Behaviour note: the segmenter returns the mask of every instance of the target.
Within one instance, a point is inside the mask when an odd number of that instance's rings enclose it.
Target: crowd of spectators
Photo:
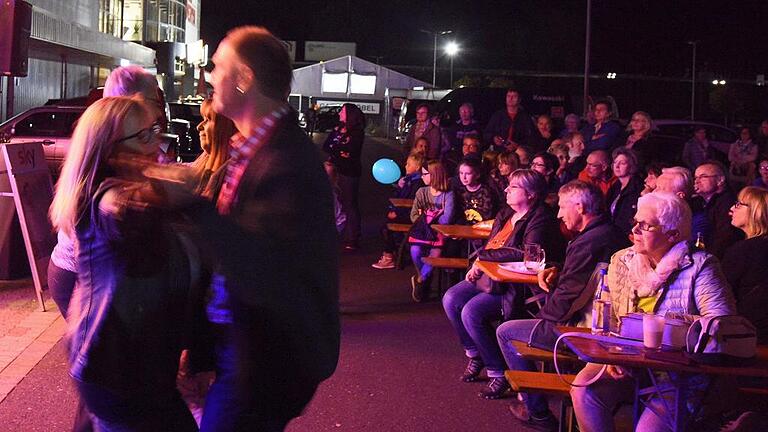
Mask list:
[[[479,379],[484,370],[489,382],[479,395],[489,400],[503,397],[510,391],[503,370],[536,370],[532,362],[520,358],[510,341],[517,340],[552,347],[555,325],[584,325],[594,291],[593,274],[605,266],[615,315],[639,310],[657,314],[674,313],[689,316],[741,314],[754,324],[763,344],[768,336],[768,288],[760,269],[768,268],[768,154],[768,120],[756,134],[744,127],[726,155],[709,145],[706,128],[697,128],[683,148],[659,148],[649,138],[653,120],[647,112],[634,112],[626,130],[612,118],[611,103],[599,100],[593,105],[592,122],[584,123],[573,113],[565,117],[563,130],[555,130],[550,116],[532,117],[521,104],[518,90],[508,89],[505,108],[495,113],[483,129],[473,118],[473,106],[462,104],[457,124],[442,129],[426,105],[417,107],[417,122],[406,139],[406,175],[397,183],[393,197],[415,199],[411,213],[390,206],[385,221],[420,224],[420,215],[433,211],[435,223],[472,224],[484,222],[492,226],[488,242],[474,245],[478,258],[488,261],[521,261],[523,246],[533,242],[546,249],[546,268],[538,274],[538,286],[494,282],[471,260],[465,277],[445,292],[442,301],[447,316],[469,361],[459,379],[468,383]],[[572,390],[576,416],[583,430],[612,430],[614,406],[635,393],[628,371],[611,366],[600,379],[591,380],[600,367],[588,364],[578,375],[580,381],[592,384]],[[427,246],[383,228],[386,248],[375,269],[395,268],[395,246],[402,241],[411,243],[411,256],[417,270],[410,284],[414,301],[428,300],[433,269],[422,262],[423,257],[466,257],[465,247],[452,247],[450,238]],[[510,409],[516,418],[538,430],[553,430],[558,425],[543,396],[530,394],[513,401]],[[702,402],[694,395],[707,384],[700,376],[690,376],[688,408],[698,408]],[[640,420],[644,430],[666,430],[656,413],[647,409]],[[546,301],[532,313],[524,299],[546,292]],[[668,401],[660,397],[651,402],[658,414],[664,411]]]

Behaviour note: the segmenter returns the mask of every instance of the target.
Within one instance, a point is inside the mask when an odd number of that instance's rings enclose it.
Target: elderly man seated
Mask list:
[[[636,303],[642,311],[661,315],[668,313],[709,316],[736,314],[734,298],[716,258],[706,252],[697,249],[689,242],[691,235],[691,210],[684,201],[673,193],[655,192],[639,198],[634,228],[634,246],[617,252],[612,258],[608,270],[608,282],[614,317],[618,317],[631,312]],[[635,382],[629,370],[609,365],[597,381],[585,387],[572,386],[571,395],[580,430],[584,432],[614,431],[613,412],[618,403],[631,402],[635,389]],[[647,409],[643,412],[636,431],[656,431],[667,430],[667,424],[657,415],[664,415],[671,402],[657,396],[650,402],[654,410]],[[706,380],[705,376],[672,377],[678,379],[687,379],[687,406],[690,410],[699,403]],[[576,384],[588,382],[602,370],[602,365],[588,364],[577,376]],[[670,376],[658,372],[657,381],[669,380]]]
[[[571,181],[559,190],[559,217],[569,230],[578,232],[566,249],[566,255],[559,275],[556,267],[549,268],[539,273],[539,285],[550,292],[546,303],[537,314],[538,319],[514,320],[503,323],[497,330],[497,339],[508,366],[513,370],[536,371],[535,363],[519,356],[511,342],[515,340],[527,342],[534,331],[534,344],[541,346],[554,342],[552,330],[557,325],[574,325],[584,320],[583,309],[589,306],[592,295],[586,288],[587,282],[599,262],[607,262],[611,255],[628,244],[626,236],[610,222],[610,217],[604,210],[602,193],[594,186],[580,181]],[[548,408],[546,396],[539,394],[529,394],[524,397],[526,403],[514,400],[510,408],[514,416],[529,426],[541,430],[549,430],[557,427],[557,421]]]

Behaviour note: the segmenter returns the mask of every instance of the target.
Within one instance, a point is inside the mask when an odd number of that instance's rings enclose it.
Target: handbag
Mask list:
[[[688,330],[686,341],[686,350],[689,357],[700,363],[716,365],[738,365],[747,363],[755,357],[757,344],[757,334],[754,325],[745,318],[737,315],[700,317],[693,322]]]
[[[413,224],[408,235],[408,241],[410,244],[423,245],[434,247],[440,247],[444,245],[445,241],[445,236],[435,231],[431,226],[439,217],[443,212],[443,208],[439,209],[428,209],[421,214]]]

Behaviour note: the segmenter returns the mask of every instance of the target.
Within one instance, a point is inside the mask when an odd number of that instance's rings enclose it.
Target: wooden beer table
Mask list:
[[[688,413],[685,396],[688,376],[698,374],[755,377],[768,378],[768,347],[764,346],[758,347],[756,359],[745,366],[715,366],[696,363],[687,357],[683,351],[661,350],[646,349],[641,342],[610,336],[590,336],[590,338],[566,336],[563,341],[576,355],[581,361],[599,364],[617,365],[635,370],[638,377],[644,373],[650,378],[651,385],[643,387],[639,379],[635,379],[636,390],[634,408],[635,426],[637,426],[643,406],[647,407],[648,402],[655,397],[667,394],[672,394],[672,401],[664,419],[670,429],[677,432],[685,430],[688,422]],[[654,372],[670,372],[668,382],[659,382]],[[572,329],[566,328],[558,328],[562,331]]]
[[[535,274],[526,274],[509,271],[501,268],[500,265],[505,263],[476,260],[476,263],[480,269],[492,279],[497,282],[510,283],[538,284],[537,275]]]
[[[412,208],[414,199],[400,198],[390,198],[389,200],[392,205],[396,207],[407,208]]]

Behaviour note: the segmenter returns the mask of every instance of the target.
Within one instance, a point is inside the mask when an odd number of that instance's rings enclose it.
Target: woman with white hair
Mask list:
[[[691,236],[691,210],[681,198],[671,193],[655,192],[639,198],[633,229],[633,246],[613,254],[608,271],[608,283],[614,318],[634,312],[635,306],[643,312],[664,315],[668,313],[687,315],[714,316],[736,314],[733,295],[715,257],[694,247],[689,241]],[[585,387],[572,387],[571,395],[581,431],[614,431],[612,416],[617,404],[632,400],[636,383],[628,370],[609,364],[602,376],[594,383]],[[655,413],[664,414],[671,401],[657,397],[649,401],[654,410],[645,409],[635,430],[642,431],[656,431],[667,430],[667,424]],[[681,377],[670,372],[669,376],[656,375],[657,382],[667,379],[685,380],[687,407],[696,409],[706,379],[702,376]],[[602,365],[588,364],[577,376],[576,383],[587,382],[602,370]]]

